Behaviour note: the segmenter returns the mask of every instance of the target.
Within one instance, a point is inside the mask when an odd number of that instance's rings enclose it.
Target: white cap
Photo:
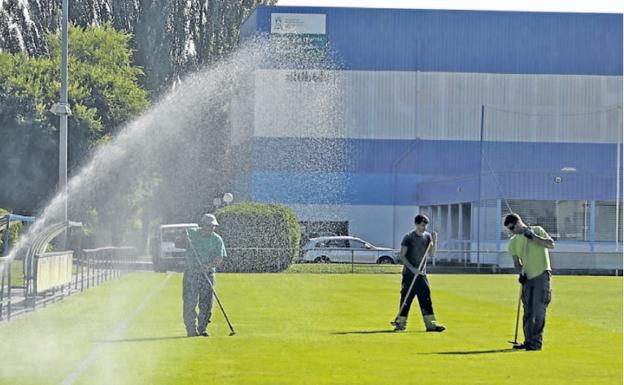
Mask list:
[[[201,219],[201,223],[202,225],[206,225],[219,226],[219,225],[216,218],[213,214],[204,214]]]

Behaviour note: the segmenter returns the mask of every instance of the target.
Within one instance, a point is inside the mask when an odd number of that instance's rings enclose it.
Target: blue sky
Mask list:
[[[582,12],[615,13],[624,13],[624,1],[610,0],[594,0],[590,1],[584,0],[579,1],[561,0],[524,0],[520,1],[514,0],[484,0],[480,1],[476,0],[465,1],[453,0],[331,0],[278,0],[278,5],[317,6],[356,7],[391,8],[449,9],[478,10],[510,10],[556,12]]]

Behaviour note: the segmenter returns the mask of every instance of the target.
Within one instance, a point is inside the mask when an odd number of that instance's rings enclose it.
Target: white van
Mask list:
[[[186,249],[175,247],[175,241],[185,230],[198,229],[199,225],[195,223],[181,223],[179,224],[167,224],[159,226],[158,230],[150,244],[153,267],[154,271],[161,272],[172,270],[181,271],[184,265],[184,255]]]

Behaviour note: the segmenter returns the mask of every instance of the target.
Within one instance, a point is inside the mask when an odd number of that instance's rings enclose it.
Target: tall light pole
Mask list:
[[[67,222],[68,218],[68,213],[67,164],[68,121],[68,117],[72,114],[68,101],[68,7],[68,0],[62,0],[61,44],[61,79],[60,100],[49,110],[60,117],[59,150],[59,191],[62,195],[62,218],[63,222]]]

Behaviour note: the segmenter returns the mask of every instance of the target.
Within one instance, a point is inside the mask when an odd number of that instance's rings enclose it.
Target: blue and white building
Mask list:
[[[558,241],[558,250],[612,252],[622,241],[621,173],[622,153],[622,14],[597,14],[335,8],[258,6],[241,28],[241,43],[257,35],[279,40],[287,36],[335,58],[337,69],[298,70],[278,67],[258,69],[250,98],[256,99],[249,123],[253,128],[253,156],[244,193],[253,200],[288,204],[303,221],[342,221],[348,223],[349,232],[380,245],[398,247],[402,235],[411,229],[415,213],[428,212],[440,236],[439,257],[502,264],[501,255],[506,249],[506,235],[500,220],[510,207],[531,223],[543,225]],[[334,82],[340,91],[332,102],[341,112],[340,119],[315,122],[311,114],[301,117],[283,111],[296,108],[297,98],[271,97],[278,82]],[[332,158],[317,155],[319,147],[345,149],[345,156]],[[298,92],[295,84],[289,91]]]

